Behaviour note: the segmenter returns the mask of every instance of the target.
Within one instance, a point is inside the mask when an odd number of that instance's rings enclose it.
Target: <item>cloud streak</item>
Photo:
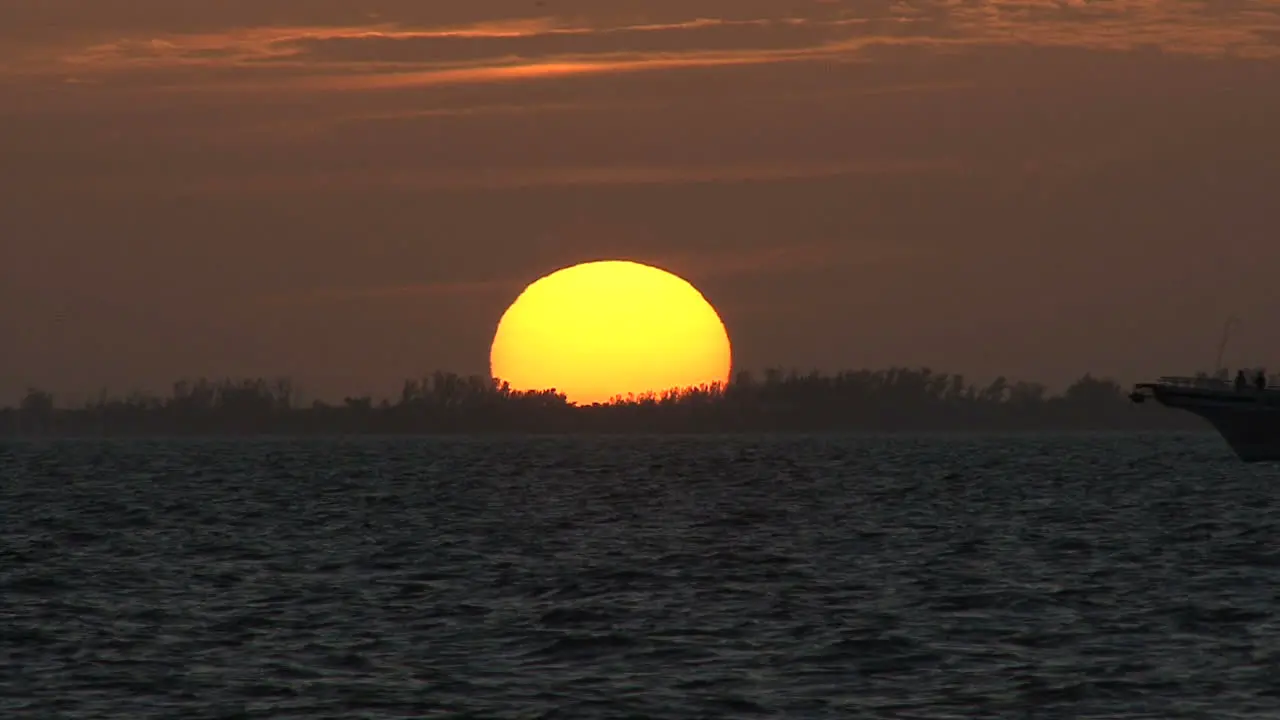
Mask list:
[[[775,277],[781,272],[795,272],[802,273],[835,268],[865,267],[904,262],[916,262],[925,255],[921,249],[904,247],[869,247],[858,253],[851,253],[847,242],[830,241],[826,242],[810,242],[719,251],[684,252],[658,255],[652,260],[637,259],[641,262],[651,262],[674,271],[703,279],[754,276],[758,275]]]
[[[506,64],[538,63],[561,58],[698,54],[813,49],[830,40],[838,29],[862,22],[842,21],[824,23],[788,18],[741,21],[701,19],[675,23],[605,27],[562,25],[550,18],[449,28],[414,28],[391,24],[345,27],[249,27],[222,33],[150,36],[119,38],[66,52],[54,58],[61,67],[93,72],[213,67],[267,70],[307,69],[350,70],[392,70],[423,67],[457,69],[502,62]]]
[[[504,291],[518,290],[522,283],[516,280],[481,280],[477,281],[453,281],[429,282],[401,285],[361,287],[336,287],[315,289],[296,293],[273,294],[262,296],[257,300],[262,306],[277,307],[309,306],[364,301],[394,301],[433,299],[445,299],[481,295]]]
[[[925,255],[920,249],[900,247],[866,249],[852,258],[846,245],[836,242],[805,242],[807,243],[724,250],[683,251],[672,253],[621,254],[615,257],[660,267],[697,282],[723,278],[762,276],[776,276],[780,271],[803,273],[833,268],[870,267],[903,262],[918,263]],[[385,286],[319,288],[300,292],[260,296],[257,302],[265,306],[278,307],[308,306],[372,301],[396,303],[459,299],[487,295],[503,295],[514,299],[535,277],[504,277],[481,280],[428,282]],[[602,258],[582,256],[572,263],[588,262]],[[542,273],[552,272],[555,268],[548,266]]]
[[[622,23],[588,19],[526,18],[448,25],[383,21],[361,25],[249,26],[217,32],[124,35],[74,47],[47,48],[12,65],[21,72],[95,79],[132,75],[159,84],[336,90],[359,90],[511,82],[590,75],[795,62],[866,60],[871,49],[886,46],[950,50],[978,46],[1073,48],[1119,51],[1147,48],[1203,56],[1280,57],[1280,0],[1248,0],[1210,5],[1163,0],[989,0],[973,3],[920,0],[892,2],[878,11],[832,2],[836,11],[805,17],[690,17],[680,20]]]
[[[495,166],[488,169],[429,169],[399,170],[379,168],[366,172],[344,171],[319,174],[303,171],[292,173],[262,173],[254,175],[206,173],[196,177],[180,171],[165,175],[164,189],[154,187],[155,175],[146,175],[135,185],[128,176],[117,173],[86,175],[76,179],[58,179],[58,186],[126,196],[146,191],[154,195],[197,192],[206,196],[226,195],[372,191],[419,192],[450,190],[512,190],[538,188],[675,186],[704,184],[785,182],[860,176],[872,177],[950,175],[966,172],[961,158],[933,160],[807,162],[803,160],[746,162],[728,161],[695,165],[674,163],[645,165],[613,164],[530,167]]]

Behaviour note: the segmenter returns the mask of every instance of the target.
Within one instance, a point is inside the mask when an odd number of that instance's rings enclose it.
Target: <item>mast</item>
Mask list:
[[[1222,369],[1222,362],[1224,354],[1233,326],[1239,322],[1239,318],[1234,314],[1229,316],[1224,324],[1222,334],[1217,352],[1216,360],[1214,366],[1213,377],[1217,378]]]

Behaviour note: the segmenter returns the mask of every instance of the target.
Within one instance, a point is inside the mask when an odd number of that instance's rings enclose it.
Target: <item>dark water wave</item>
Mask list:
[[[1280,705],[1280,647],[1276,593],[1280,573],[1280,470],[1238,464],[1215,436],[1094,436],[1001,438],[703,438],[469,441],[31,443],[1,447],[0,718],[376,718],[415,717],[546,718],[868,717],[919,718],[1269,718]]]

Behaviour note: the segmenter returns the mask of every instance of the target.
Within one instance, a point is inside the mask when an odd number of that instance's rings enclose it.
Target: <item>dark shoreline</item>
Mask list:
[[[753,428],[729,429],[712,427],[659,429],[639,427],[630,429],[588,428],[546,430],[526,429],[488,429],[464,428],[425,430],[333,429],[319,428],[304,431],[283,429],[239,430],[235,429],[187,430],[140,429],[62,430],[52,428],[43,430],[0,431],[0,441],[53,440],[325,440],[340,441],[346,439],[431,440],[473,440],[498,441],[511,439],[624,438],[754,438],[794,438],[831,436],[845,438],[970,437],[1058,435],[1215,434],[1213,428],[1192,415],[1181,417],[1170,411],[1161,412],[1163,423],[1152,422],[1117,425],[1003,425],[948,427],[931,426],[886,428]]]
[[[102,397],[79,408],[58,407],[52,394],[32,388],[16,408],[0,408],[0,437],[317,437],[388,436],[392,437],[669,435],[748,434],[867,434],[1196,431],[1207,427],[1191,414],[1153,405],[1134,405],[1119,382],[1085,375],[1060,394],[1050,395],[1043,384],[1009,381],[1002,377],[984,387],[967,384],[961,376],[935,373],[927,369],[894,368],[880,371],[849,371],[832,375],[768,372],[760,379],[741,372],[732,383],[620,398],[606,404],[574,405],[554,390],[520,392],[490,378],[439,373],[406,382],[399,398],[346,397],[341,404],[303,403],[289,379],[263,379],[178,382],[167,399],[138,393],[122,398]]]

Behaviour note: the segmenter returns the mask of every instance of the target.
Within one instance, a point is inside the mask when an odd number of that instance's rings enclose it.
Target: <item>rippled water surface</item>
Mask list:
[[[0,718],[393,718],[408,717],[557,718],[879,717],[890,718],[1276,718],[1280,707],[1280,627],[1276,624],[1280,565],[1280,468],[1238,463],[1215,435],[1099,435],[1062,437],[599,438],[595,439],[73,442],[0,446]]]

